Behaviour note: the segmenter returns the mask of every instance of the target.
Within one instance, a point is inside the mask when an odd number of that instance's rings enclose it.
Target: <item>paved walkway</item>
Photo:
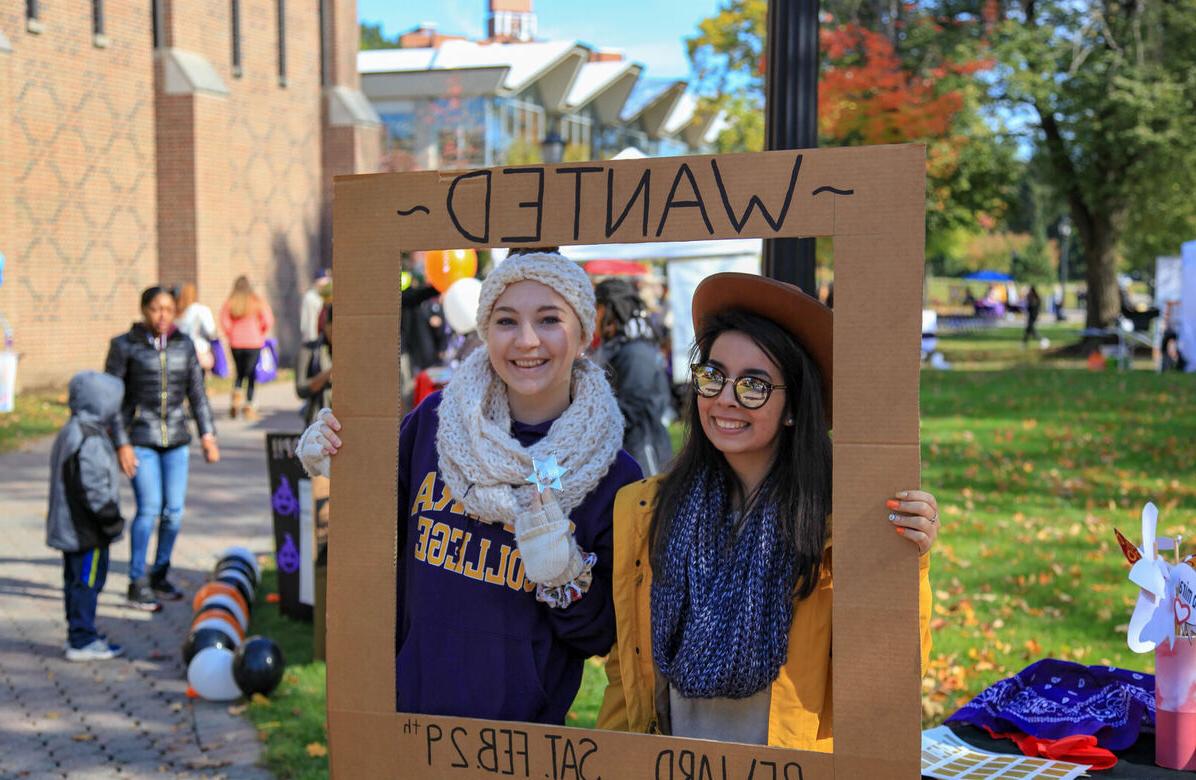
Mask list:
[[[126,648],[126,658],[106,662],[70,663],[63,658],[65,635],[60,554],[43,544],[50,440],[39,441],[23,451],[0,455],[0,668],[0,778],[271,778],[259,765],[261,745],[250,722],[228,712],[228,705],[186,699],[185,671],[179,651],[191,619],[190,597],[206,578],[219,552],[232,544],[241,544],[260,554],[273,552],[263,432],[302,430],[291,385],[275,383],[259,389],[263,419],[253,424],[227,419],[227,397],[214,398],[222,461],[213,467],[203,462],[198,446],[193,446],[186,514],[174,554],[173,580],[187,593],[187,600],[167,604],[162,612],[152,616],[124,606],[129,550],[127,534],[111,548],[110,575],[100,600],[97,627]],[[126,518],[132,518],[132,492],[126,483],[123,496]]]

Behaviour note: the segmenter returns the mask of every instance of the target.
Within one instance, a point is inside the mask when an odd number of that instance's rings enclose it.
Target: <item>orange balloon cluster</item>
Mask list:
[[[477,255],[474,249],[460,249],[456,250],[430,250],[424,253],[424,270],[427,281],[437,290],[442,293],[446,292],[453,283],[460,279],[475,276],[477,271]]]

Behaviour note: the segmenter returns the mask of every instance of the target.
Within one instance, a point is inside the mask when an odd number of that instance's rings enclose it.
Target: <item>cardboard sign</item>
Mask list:
[[[271,509],[272,509],[280,608],[281,614],[300,620],[311,621],[313,616],[314,592],[314,547],[313,502],[311,492],[311,483],[294,451],[300,434],[267,433],[266,438]]]
[[[919,481],[918,385],[924,240],[925,150],[920,146],[879,146],[432,172],[336,177],[334,188],[334,264],[337,283],[337,413],[347,445],[333,460],[333,519],[330,525],[327,686],[332,771],[335,777],[469,778],[505,775],[550,780],[725,778],[906,778],[918,776],[921,758],[917,550],[888,529],[884,500]],[[394,712],[397,433],[402,413],[399,402],[400,250],[831,235],[835,267],[833,495],[834,511],[833,706],[835,753],[827,754],[698,740]]]

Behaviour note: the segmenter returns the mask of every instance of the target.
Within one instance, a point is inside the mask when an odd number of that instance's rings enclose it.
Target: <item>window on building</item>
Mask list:
[[[162,16],[163,10],[161,0],[151,0],[151,13],[152,33],[153,47],[156,49],[164,45],[161,37],[164,22]]]
[[[328,38],[329,33],[328,24],[328,0],[319,0],[318,6],[319,22],[319,38],[320,44],[319,55],[320,83],[322,87],[328,84],[329,69],[327,60],[329,51]]]
[[[242,74],[241,47],[240,6],[239,0],[231,0],[231,15],[232,75],[236,78],[240,78]]]
[[[277,0],[278,67],[278,76],[280,85],[285,87],[287,83],[286,62],[286,27],[285,22],[286,8],[286,4],[285,0]]]
[[[591,159],[591,155],[593,128],[593,122],[591,118],[585,115],[577,114],[562,116],[560,126],[562,139],[574,159]]]
[[[93,34],[97,36],[104,36],[105,30],[103,0],[92,0],[92,12]]]
[[[26,0],[26,19],[32,21],[37,21],[39,18],[39,0]]]

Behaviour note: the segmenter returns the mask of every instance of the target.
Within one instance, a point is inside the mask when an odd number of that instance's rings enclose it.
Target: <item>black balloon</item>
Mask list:
[[[234,569],[243,573],[256,588],[257,580],[256,572],[250,564],[239,558],[233,557],[227,557],[218,562],[215,570],[217,574],[226,569]]]
[[[227,584],[235,588],[245,600],[247,605],[252,609],[254,602],[254,595],[252,590],[241,579],[231,576],[219,576],[215,577],[215,581]]]
[[[191,631],[183,642],[182,651],[184,666],[189,666],[192,659],[199,651],[211,647],[220,648],[235,651],[236,645],[234,638],[229,633],[213,627],[208,627]]]
[[[281,681],[285,667],[285,663],[281,650],[273,640],[260,636],[254,636],[246,639],[236,650],[233,661],[233,677],[243,694],[248,698],[256,693],[267,695],[273,691]]]

